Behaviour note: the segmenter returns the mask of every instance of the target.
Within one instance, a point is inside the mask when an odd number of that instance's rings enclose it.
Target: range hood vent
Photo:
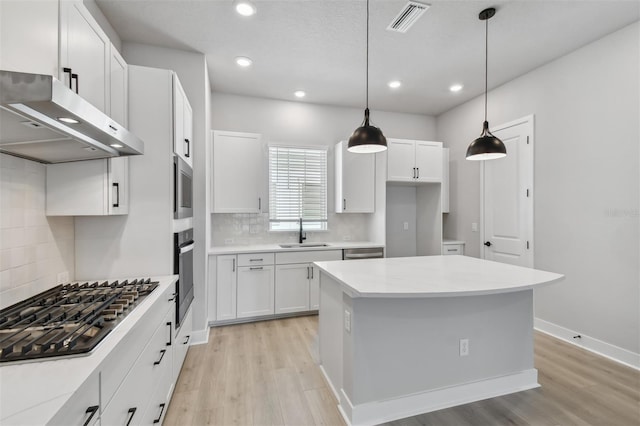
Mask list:
[[[144,154],[144,142],[52,76],[22,73],[0,70],[0,152],[46,163],[55,163]]]
[[[403,33],[406,33],[409,29],[424,13],[431,5],[410,1],[391,22],[387,28],[387,30]]]

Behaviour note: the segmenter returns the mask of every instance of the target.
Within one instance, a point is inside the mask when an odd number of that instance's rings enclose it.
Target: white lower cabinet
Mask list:
[[[263,266],[244,266],[238,268],[237,277],[237,318],[241,318],[254,317],[274,314],[274,269],[273,265],[267,265]]]
[[[99,424],[100,414],[100,387],[99,374],[96,370],[74,394],[69,401],[56,415],[49,424],[62,426],[73,425],[86,425],[91,426]]]
[[[289,265],[277,265],[276,268],[275,304],[275,312],[279,314],[310,311],[309,298],[309,279],[310,277],[309,264],[291,264]]]
[[[216,257],[216,320],[220,321],[236,319],[236,291],[237,285],[236,278],[237,274],[236,263],[237,262],[236,255],[224,255]]]
[[[309,302],[311,310],[319,310],[319,303],[320,297],[319,290],[320,279],[319,281],[320,271],[316,266],[310,265],[310,269],[311,275],[309,282]]]
[[[179,329],[178,329],[173,341],[173,379],[175,383],[179,375],[186,356],[191,338],[191,334],[193,329],[193,305],[183,319]]]

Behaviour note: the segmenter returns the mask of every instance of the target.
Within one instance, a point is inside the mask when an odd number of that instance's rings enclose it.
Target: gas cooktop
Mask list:
[[[90,352],[129,313],[147,296],[158,287],[158,282],[144,278],[134,280],[75,283],[60,285],[1,310],[0,311],[0,362],[6,362],[82,354]]]

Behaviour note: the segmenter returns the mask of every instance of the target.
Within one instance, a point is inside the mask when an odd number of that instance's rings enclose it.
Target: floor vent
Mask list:
[[[394,31],[402,33],[406,33],[409,29],[424,13],[431,5],[410,1],[391,22],[387,28],[387,30]]]

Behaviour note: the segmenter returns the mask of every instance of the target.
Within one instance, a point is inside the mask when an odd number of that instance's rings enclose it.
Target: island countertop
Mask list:
[[[383,298],[468,296],[503,293],[526,290],[563,279],[565,275],[464,256],[425,256],[419,257],[372,259],[353,261],[331,261],[315,263],[321,270],[337,280],[352,297],[374,297]]]

